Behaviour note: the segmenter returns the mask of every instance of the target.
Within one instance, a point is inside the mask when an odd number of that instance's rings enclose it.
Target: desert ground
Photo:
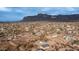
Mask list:
[[[39,21],[37,22],[26,22],[10,23],[0,23],[0,51],[78,51],[79,49],[79,22],[51,22]]]

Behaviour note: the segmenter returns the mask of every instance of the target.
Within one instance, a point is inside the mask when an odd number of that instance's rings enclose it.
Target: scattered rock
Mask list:
[[[73,41],[74,39],[74,37],[69,35],[66,35],[65,34],[64,39],[68,41]]]
[[[29,27],[25,27],[25,31],[29,31]]]
[[[37,41],[36,44],[39,48],[44,50],[49,48],[49,43],[46,41]]]
[[[30,50],[39,51],[63,51],[67,50],[65,51],[79,50],[79,25],[76,24],[78,23],[64,23],[66,22],[61,23],[63,22],[59,23],[60,22],[56,23],[48,22],[44,23],[46,22],[41,22],[41,24],[38,22],[31,23],[29,22],[27,23],[17,23],[19,24],[15,23],[4,23],[6,24],[1,23],[0,26],[0,50],[15,50],[26,51],[24,50],[32,51]]]
[[[9,44],[13,46],[17,46],[14,42],[10,41],[9,40]]]

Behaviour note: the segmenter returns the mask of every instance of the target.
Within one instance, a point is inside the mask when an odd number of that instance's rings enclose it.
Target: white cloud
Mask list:
[[[66,8],[70,11],[75,11],[75,9],[71,7],[72,8]]]
[[[53,8],[40,8],[41,11],[48,11],[52,9]]]
[[[17,9],[19,10],[15,10],[15,12],[23,13],[25,11],[23,10]]]
[[[76,9],[72,7],[66,7],[60,10],[67,11],[76,11]]]
[[[0,7],[0,11],[7,11],[7,12],[11,11],[11,9],[6,7]]]

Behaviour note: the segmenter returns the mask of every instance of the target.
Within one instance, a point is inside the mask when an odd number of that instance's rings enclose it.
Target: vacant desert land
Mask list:
[[[22,22],[18,23],[20,22],[16,23],[0,23],[0,51],[78,51],[79,49],[79,22],[48,22],[42,21],[39,21],[35,22]]]

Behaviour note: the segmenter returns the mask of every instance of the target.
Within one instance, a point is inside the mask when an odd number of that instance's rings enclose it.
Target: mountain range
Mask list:
[[[47,21],[60,22],[78,22],[79,20],[79,14],[66,15],[53,15],[43,14],[42,13],[32,16],[25,16],[20,22],[35,21]]]

